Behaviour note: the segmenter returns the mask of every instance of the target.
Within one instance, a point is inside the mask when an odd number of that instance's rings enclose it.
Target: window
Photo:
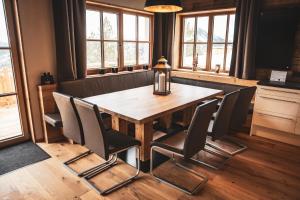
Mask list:
[[[87,10],[86,14],[87,34],[87,68],[101,68],[118,66],[119,55],[118,44],[119,40],[118,19],[118,14],[114,13],[106,12],[91,10]]]
[[[124,66],[149,64],[150,56],[150,50],[149,52],[150,44],[150,19],[149,17],[133,15],[131,14],[123,14],[123,37],[124,43],[123,41],[124,53]]]
[[[139,65],[150,64],[151,29],[150,26],[152,18],[153,16],[130,12],[122,12],[122,10],[107,10],[106,8],[102,10],[98,8],[91,8],[86,11],[87,37],[87,68],[90,69],[100,68],[117,67],[135,66]]]
[[[183,18],[182,43],[181,47],[182,51],[181,62],[183,68],[192,68],[195,60],[198,59],[198,68],[205,71],[215,70],[217,66],[220,66],[220,70],[223,72],[229,72],[232,52],[233,35],[234,31],[235,14],[232,12],[226,12],[228,13],[209,14],[205,15],[189,16],[184,16]]]

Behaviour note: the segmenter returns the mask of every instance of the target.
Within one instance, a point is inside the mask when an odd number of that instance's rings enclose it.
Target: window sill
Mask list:
[[[255,80],[247,80],[239,79],[229,75],[228,73],[220,73],[218,74],[214,72],[201,71],[197,71],[193,72],[192,70],[184,69],[174,69],[172,72],[171,76],[174,77],[190,79],[204,81],[221,83],[228,84],[244,86],[255,86],[257,85],[257,81]]]
[[[186,69],[181,68],[177,69],[173,69],[173,71],[184,72],[194,73],[197,74],[202,75],[200,74],[205,75],[220,77],[230,77],[229,74],[230,73],[226,73],[222,72],[218,73],[211,71],[200,71],[202,70],[197,71],[193,71],[190,69]]]
[[[87,78],[92,78],[106,76],[113,76],[125,74],[132,73],[137,73],[145,71],[148,71],[152,69],[145,70],[143,69],[135,69],[137,70],[129,71],[119,71],[118,73],[114,73],[110,72],[103,74],[93,74],[87,75]]]

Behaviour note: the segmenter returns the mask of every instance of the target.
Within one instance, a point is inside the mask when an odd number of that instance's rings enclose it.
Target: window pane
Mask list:
[[[7,93],[15,92],[15,86],[13,70],[11,60],[11,55],[9,50],[0,50],[0,94]]]
[[[107,40],[117,40],[118,38],[118,23],[117,14],[111,13],[109,13],[103,12],[103,25],[104,39]]]
[[[124,42],[124,64],[125,66],[132,65],[136,65],[136,43],[134,42]]]
[[[214,21],[213,38],[213,42],[225,42],[226,33],[227,19],[227,15],[219,15],[214,17]]]
[[[116,42],[104,42],[104,55],[105,67],[114,67],[118,66],[118,43]]]
[[[196,52],[198,55],[198,67],[202,69],[206,69],[206,65],[207,49],[207,45],[205,44],[197,44],[196,47]]]
[[[95,11],[87,10],[86,15],[86,34],[87,39],[100,39],[100,12]]]
[[[228,42],[233,42],[234,32],[235,19],[235,15],[230,15],[229,27],[228,34]]]
[[[147,17],[143,17],[139,16],[138,18],[139,28],[139,41],[149,41],[150,39],[150,19]]]
[[[101,44],[100,42],[88,41],[87,44],[87,68],[101,68]]]
[[[193,46],[195,45],[191,44],[184,44],[183,49],[183,67],[192,67],[193,61]]]
[[[124,14],[123,17],[123,28],[124,40],[136,41],[137,40],[136,37],[136,17],[137,16],[133,15]]]
[[[3,0],[0,0],[0,47],[8,47],[9,45],[7,31],[6,23],[6,19],[4,13],[4,7]]]
[[[225,68],[227,72],[228,71],[230,70],[231,59],[232,57],[232,44],[228,44],[227,47],[226,62]]]
[[[192,42],[194,41],[194,37],[195,23],[195,18],[185,18],[184,21],[184,42]]]
[[[216,69],[216,65],[220,65],[221,69],[223,68],[224,58],[224,46],[226,45],[222,44],[213,44],[212,51],[212,55],[211,68],[212,70]]]
[[[150,58],[149,51],[149,43],[139,43],[139,63],[137,64],[149,64],[149,56]]]
[[[22,135],[22,130],[20,120],[18,105],[17,99],[15,95],[11,96],[5,97],[1,97],[0,100],[0,140],[6,139],[17,136]]]
[[[209,18],[207,17],[198,17],[197,20],[197,42],[207,42],[208,38],[208,22]]]

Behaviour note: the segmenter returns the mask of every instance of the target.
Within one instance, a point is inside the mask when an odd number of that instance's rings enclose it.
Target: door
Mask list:
[[[21,71],[16,40],[16,32],[15,21],[13,15],[14,11],[12,3],[13,1],[0,0],[0,147],[6,146],[12,144],[29,139],[29,134],[25,103],[22,84]]]

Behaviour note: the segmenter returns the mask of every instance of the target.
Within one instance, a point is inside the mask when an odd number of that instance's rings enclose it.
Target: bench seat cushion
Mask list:
[[[61,117],[59,113],[50,113],[52,114],[48,113],[50,114],[46,114],[45,113],[44,118],[46,122],[47,123],[56,128],[61,128],[63,126]]]

